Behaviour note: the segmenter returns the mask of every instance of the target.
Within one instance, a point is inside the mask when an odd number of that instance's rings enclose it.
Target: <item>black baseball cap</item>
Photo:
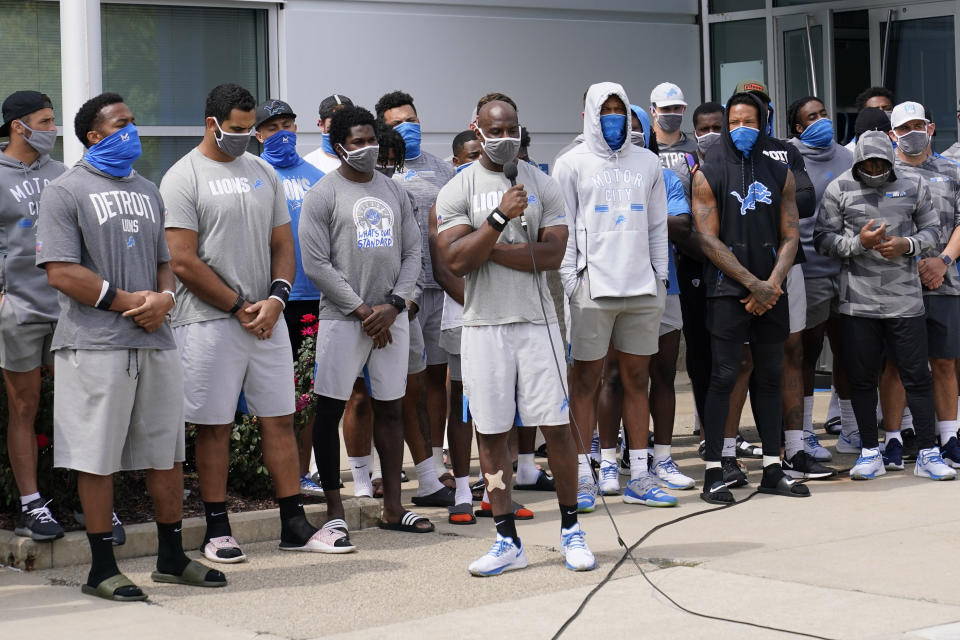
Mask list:
[[[13,121],[45,108],[52,108],[53,104],[49,96],[36,91],[28,90],[14,92],[3,101],[2,108],[3,123],[0,127],[0,137],[8,137],[10,132],[10,125]]]
[[[255,121],[254,128],[258,129],[263,123],[272,118],[280,116],[288,116],[296,119],[296,116],[289,104],[281,100],[274,99],[270,99],[257,106],[255,113]]]
[[[319,107],[319,115],[321,119],[325,119],[331,117],[333,113],[343,107],[355,106],[350,98],[343,95],[334,94],[322,100]]]

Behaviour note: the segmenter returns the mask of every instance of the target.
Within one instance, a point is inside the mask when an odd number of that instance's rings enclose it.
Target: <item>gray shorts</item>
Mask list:
[[[417,316],[421,326],[426,354],[426,366],[440,365],[447,363],[446,353],[440,344],[441,328],[441,323],[444,301],[444,293],[442,289],[424,289],[421,297],[419,310]]]
[[[251,414],[263,417],[274,417],[292,414],[295,408],[292,349],[285,321],[281,314],[269,339],[261,340],[246,331],[235,318],[224,318],[188,324],[173,328],[180,353],[184,376],[185,418],[187,422],[202,425],[233,424],[241,390]]]
[[[169,469],[184,459],[183,375],[178,351],[149,349],[89,350],[60,349],[55,353],[56,389],[54,401],[54,466],[105,476],[122,470]]]
[[[368,381],[371,398],[382,401],[389,401],[401,398],[405,395],[409,352],[410,329],[408,314],[403,313],[398,315],[390,329],[393,341],[381,349],[374,349],[372,340],[364,332],[360,322],[352,320],[320,320],[318,324],[316,365],[314,383],[314,392],[319,395],[346,401],[350,398],[357,377],[364,377]]]
[[[14,372],[29,372],[43,365],[53,365],[54,357],[50,350],[51,342],[56,323],[18,324],[15,312],[7,295],[0,302],[0,368]]]
[[[461,348],[462,327],[456,327],[441,331],[440,345],[448,355],[447,363],[450,379],[458,382],[462,381],[462,368],[460,352]]]
[[[806,326],[811,329],[827,321],[834,312],[836,314],[838,290],[837,279],[831,276],[811,278],[805,280],[805,285],[807,305],[807,311]]]
[[[410,335],[409,344],[409,350],[407,374],[412,375],[422,373],[427,368],[427,351],[424,344],[424,337],[418,312],[416,317],[409,321],[409,331]]]
[[[666,298],[664,310],[660,323],[659,336],[665,335],[674,331],[680,331],[683,327],[682,313],[679,296],[678,294],[668,294]]]
[[[802,331],[806,328],[807,310],[807,305],[802,265],[795,263],[788,272],[783,290],[787,295],[789,311],[789,330],[791,334]]]
[[[658,281],[658,296],[648,295],[623,298],[590,298],[589,275],[584,273],[570,298],[572,356],[575,360],[592,361],[602,359],[608,352],[611,340],[618,351],[634,355],[651,355],[657,353],[659,346],[659,329],[667,298],[665,286]]]

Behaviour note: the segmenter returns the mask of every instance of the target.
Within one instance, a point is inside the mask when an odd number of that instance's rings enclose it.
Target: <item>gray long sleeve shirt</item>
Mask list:
[[[350,314],[364,303],[373,306],[387,302],[390,295],[395,294],[407,300],[412,299],[421,268],[421,236],[410,199],[399,184],[375,171],[370,182],[360,183],[345,179],[338,171],[333,171],[316,183],[305,195],[300,216],[299,238],[304,271],[322,293],[318,318],[339,320],[357,319]]]

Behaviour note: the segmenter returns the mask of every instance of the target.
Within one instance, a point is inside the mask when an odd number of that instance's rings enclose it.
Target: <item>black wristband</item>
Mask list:
[[[505,228],[509,221],[509,219],[498,208],[494,208],[487,218],[487,223],[498,232],[502,232]]]
[[[230,315],[233,315],[243,307],[245,300],[243,294],[238,294],[237,300],[235,302],[233,306],[229,311]]]
[[[108,287],[106,292],[100,301],[96,304],[96,308],[103,310],[109,310],[117,294],[117,289],[111,283]]]
[[[268,297],[275,297],[279,299],[285,307],[289,299],[291,291],[291,285],[282,279],[277,279],[272,282],[270,292]]]
[[[400,314],[407,309],[407,304],[405,300],[401,297],[397,295],[393,294],[388,298],[388,303],[395,307]]]

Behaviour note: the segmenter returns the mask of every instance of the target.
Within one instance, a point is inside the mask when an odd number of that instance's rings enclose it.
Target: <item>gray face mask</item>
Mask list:
[[[890,170],[886,170],[880,174],[875,176],[864,171],[858,168],[857,172],[861,180],[867,187],[874,188],[878,188],[884,185],[888,181],[890,174]]]
[[[54,147],[57,136],[57,130],[33,130],[21,120],[17,120],[20,124],[30,132],[30,138],[25,137],[26,142],[36,151],[41,155],[48,155]]]
[[[684,114],[672,113],[662,114],[658,113],[657,118],[657,124],[664,132],[671,133],[676,131],[680,128]]]
[[[521,137],[512,138],[508,137],[500,138],[487,138],[478,125],[476,130],[480,131],[483,141],[482,146],[485,153],[492,163],[501,166],[515,159],[520,149]]]
[[[721,134],[717,132],[710,132],[700,136],[696,136],[698,149],[701,155],[705,155],[709,148],[711,148],[720,138]]]
[[[907,155],[914,156],[922,154],[926,149],[929,144],[930,140],[926,130],[914,130],[902,136],[897,136],[897,148]]]
[[[645,148],[645,136],[643,132],[637,131],[631,131],[631,143],[636,146],[643,148]]]
[[[352,168],[361,173],[371,173],[375,170],[380,148],[378,144],[367,146],[351,151],[346,150],[342,145],[338,145],[345,156],[344,161]]]
[[[228,133],[223,131],[217,119],[214,118],[216,124],[220,135],[215,134],[215,140],[218,147],[223,153],[233,158],[241,157],[245,152],[249,144],[253,129],[245,133]]]

